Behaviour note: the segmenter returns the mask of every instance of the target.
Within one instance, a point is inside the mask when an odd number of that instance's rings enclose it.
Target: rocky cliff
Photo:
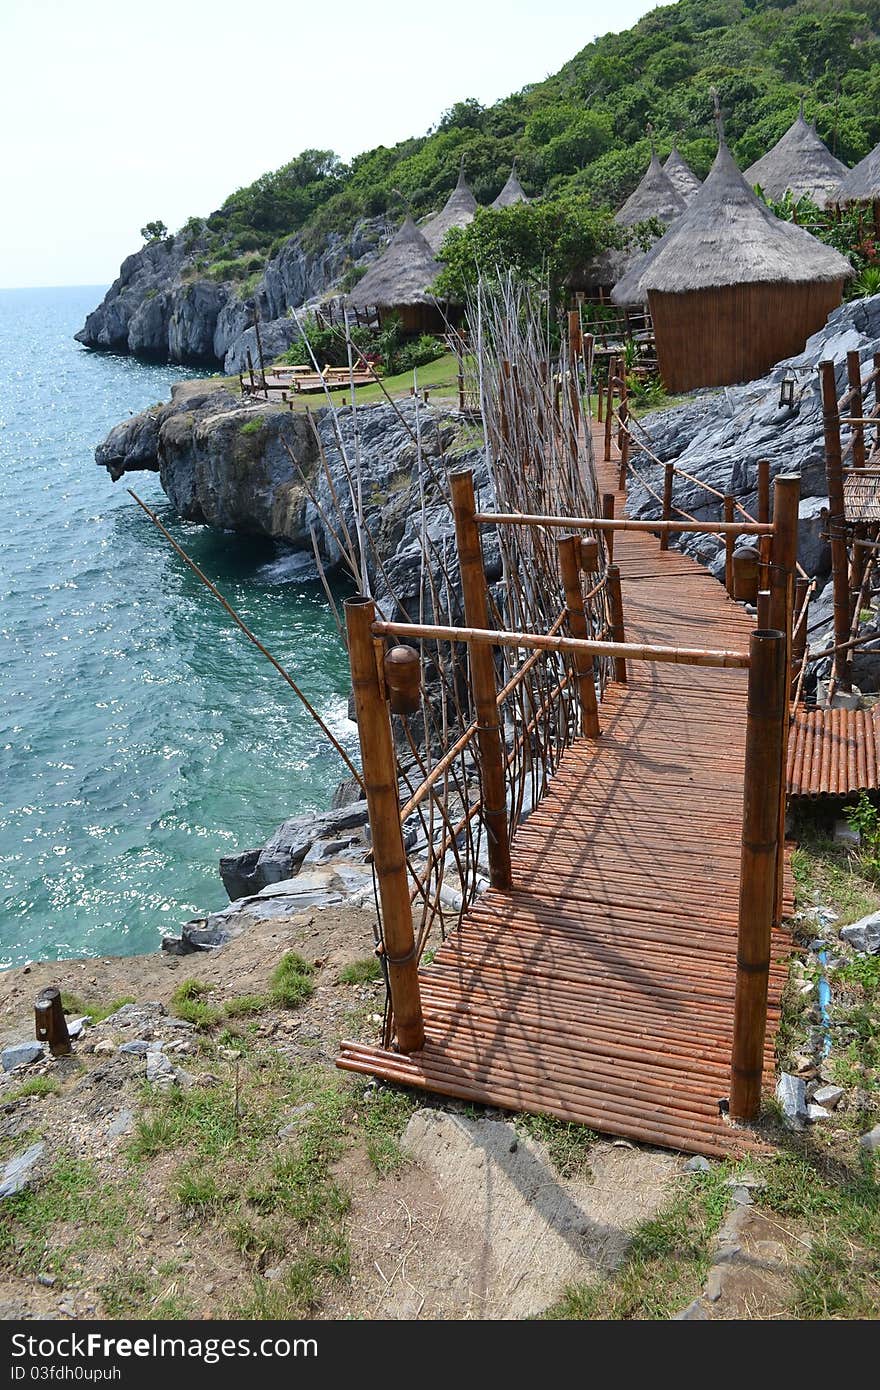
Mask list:
[[[332,233],[317,250],[306,246],[298,235],[288,239],[268,262],[254,290],[246,295],[234,281],[219,282],[203,273],[206,245],[203,235],[179,235],[149,244],[123,261],[119,276],[75,338],[85,346],[184,364],[222,366],[228,374],[245,368],[248,349],[257,361],[254,316],[259,312],[263,347],[268,358],[281,354],[299,334],[289,312],[326,296],[350,267],[368,264],[383,246],[389,231],[383,218],[358,223],[348,236]]]

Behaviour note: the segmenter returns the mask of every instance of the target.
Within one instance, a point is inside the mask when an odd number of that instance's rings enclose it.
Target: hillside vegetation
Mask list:
[[[219,279],[246,281],[287,237],[299,231],[307,248],[317,248],[329,231],[346,230],[360,217],[403,212],[395,188],[405,195],[417,216],[440,207],[453,186],[462,157],[477,200],[486,203],[498,193],[515,158],[522,183],[529,195],[581,195],[589,209],[616,208],[638,182],[650,155],[649,124],[663,154],[675,143],[701,177],[708,171],[715,148],[710,89],[718,88],[730,144],[742,168],[764,153],[793,121],[802,92],[821,136],[844,162],[855,163],[880,139],[880,0],[854,5],[840,0],[680,0],[677,4],[652,11],[630,30],[605,36],[586,46],[556,74],[487,108],[472,99],[458,100],[427,134],[365,152],[344,165],[331,151],[309,150],[236,192],[207,219],[208,248],[199,269]],[[183,233],[202,231],[202,220],[193,218]]]

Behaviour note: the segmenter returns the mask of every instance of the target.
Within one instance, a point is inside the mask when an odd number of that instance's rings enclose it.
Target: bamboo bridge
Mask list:
[[[576,1121],[601,1131],[690,1152],[719,1156],[754,1143],[753,1132],[729,1119],[753,1120],[773,1075],[773,1052],[791,938],[780,924],[793,903],[781,845],[798,492],[797,478],[777,481],[773,523],[699,523],[729,539],[747,532],[773,550],[765,632],[696,561],[657,545],[665,523],[632,523],[614,513],[607,495],[601,519],[540,518],[541,523],[606,537],[616,590],[611,643],[585,641],[577,623],[580,586],[566,585],[570,637],[489,632],[476,529],[483,523],[523,524],[523,518],[480,516],[459,487],[455,517],[469,630],[432,630],[467,642],[477,699],[485,823],[490,832],[491,886],[475,900],[428,964],[416,962],[395,780],[385,776],[391,736],[381,669],[384,639],[411,639],[420,629],[377,621],[371,601],[348,604],[349,639],[397,1041],[384,1047],[345,1041],[338,1066],[439,1094]],[[565,751],[545,795],[506,846],[502,792],[491,780],[495,681],[491,653],[498,641],[523,646],[567,647],[579,665],[585,730]],[[602,493],[619,493],[622,471],[615,456],[596,467]],[[614,673],[596,710],[593,661],[611,657]],[[479,708],[480,669],[493,688]],[[600,426],[592,426],[601,459]]]

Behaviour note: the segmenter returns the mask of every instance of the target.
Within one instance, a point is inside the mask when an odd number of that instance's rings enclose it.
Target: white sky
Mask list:
[[[208,215],[231,192],[308,147],[331,148],[343,157],[425,132],[454,101],[473,96],[486,105],[555,71],[599,33],[627,28],[656,4],[638,0],[446,0],[421,5],[414,0],[269,0],[0,0],[0,153],[4,211],[0,217],[0,287],[106,283],[115,277],[121,259],[140,245],[139,228],[157,217],[174,230],[192,214]]]

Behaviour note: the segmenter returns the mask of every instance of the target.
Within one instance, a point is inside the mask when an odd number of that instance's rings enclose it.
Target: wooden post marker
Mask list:
[[[674,473],[674,465],[670,463],[665,463],[664,470],[663,501],[662,520],[669,522],[672,518],[673,481]],[[661,533],[660,540],[660,550],[667,550],[669,546],[669,531],[664,529]]]
[[[586,640],[589,636],[580,578],[581,568],[580,563],[581,541],[577,535],[561,538],[557,541],[561,575],[565,596],[568,626],[572,636]],[[575,654],[575,667],[577,672],[582,731],[586,737],[597,738],[600,732],[597,698],[594,675],[594,660],[587,653],[579,652]]]
[[[615,493],[602,493],[602,517],[606,519],[613,519],[615,515]],[[614,534],[613,530],[605,530],[604,534],[606,549],[609,563],[613,561],[614,541]]]
[[[620,574],[618,565],[609,564],[606,573],[608,591],[609,615],[613,642],[618,643],[626,643]],[[621,683],[627,683],[627,670],[625,657],[617,656],[613,657],[615,680]]]
[[[733,533],[729,532],[725,534],[725,586],[729,597],[734,597],[734,559],[735,537]],[[724,521],[728,524],[733,523],[734,517],[735,498],[729,494],[724,497]]]
[[[508,889],[512,881],[506,799],[505,753],[498,708],[494,658],[490,647],[473,645],[468,650],[469,669],[478,724],[478,744],[480,757],[484,821],[487,829],[490,879],[493,888]],[[476,513],[473,473],[468,470],[449,474],[461,577],[466,626],[477,628],[489,628],[488,597]]]
[[[56,987],[46,987],[35,1002],[35,1036],[37,1041],[46,1042],[53,1056],[69,1055],[72,1051],[71,1044],[61,1000],[61,990]]]
[[[373,857],[382,911],[383,938],[398,1047],[403,1052],[419,1051],[425,1041],[405,852],[401,825],[396,766],[390,716],[380,677],[372,628],[376,616],[373,599],[357,596],[345,602],[346,624],[358,729],[373,848]]]
[[[751,634],[747,719],[737,960],[730,1101],[731,1118],[753,1121],[759,1113],[761,1096],[772,927],[775,904],[775,869],[777,853],[783,734],[788,715],[786,644],[783,632],[758,629]]]
[[[794,589],[797,561],[800,475],[777,475],[774,484],[774,528],[770,584],[770,629],[782,631],[784,637],[786,670],[791,671],[792,621],[794,605]],[[775,923],[781,922],[784,878],[784,833],[787,787],[786,769],[789,722],[786,717],[783,729],[781,750],[778,839]]]

